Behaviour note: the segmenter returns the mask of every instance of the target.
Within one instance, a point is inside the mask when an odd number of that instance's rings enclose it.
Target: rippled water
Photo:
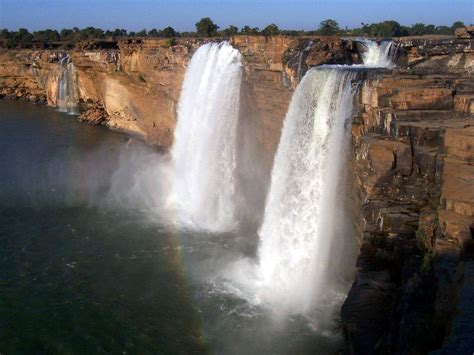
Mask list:
[[[211,234],[184,232],[153,217],[145,209],[129,204],[127,199],[111,199],[110,190],[118,169],[134,171],[133,155],[124,155],[124,150],[131,149],[153,159],[161,159],[159,153],[130,137],[76,122],[74,118],[49,108],[25,103],[0,100],[0,352],[94,353],[98,352],[145,353],[200,353],[241,354],[336,353],[343,345],[338,329],[315,327],[312,321],[298,316],[283,318],[275,316],[274,310],[253,306],[227,287],[219,272],[228,265],[244,257],[255,258],[257,247],[257,230],[243,230],[235,233]],[[126,184],[120,184],[121,189],[126,190]]]

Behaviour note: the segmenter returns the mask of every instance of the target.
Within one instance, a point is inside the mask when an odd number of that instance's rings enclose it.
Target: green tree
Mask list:
[[[88,27],[79,31],[79,39],[82,40],[99,38],[103,38],[104,36],[104,32],[102,29],[93,27]]]
[[[58,32],[55,30],[47,29],[45,30],[33,32],[33,40],[39,42],[50,44],[54,42],[56,42],[60,40],[60,36]]]
[[[175,37],[176,35],[176,31],[170,26],[168,26],[161,31],[161,35],[164,37],[168,38]]]
[[[230,25],[229,27],[223,30],[224,37],[225,36],[232,36],[237,34],[238,32],[238,28],[236,26]]]
[[[409,34],[412,35],[422,35],[426,34],[426,28],[425,24],[421,23],[415,23],[409,30]]]
[[[75,36],[75,32],[71,29],[62,29],[60,33],[60,37],[61,41],[63,41],[70,42],[74,40]]]
[[[262,30],[262,33],[267,36],[274,35],[276,35],[280,33],[278,26],[275,24],[270,24]]]
[[[456,23],[455,21],[451,27],[453,31],[458,28],[466,27],[465,26],[465,24],[461,21],[456,21]]]
[[[340,29],[337,21],[332,19],[327,19],[325,20],[320,22],[319,28],[318,29],[318,33],[322,35],[334,35],[338,33]]]
[[[155,28],[149,31],[148,32],[148,36],[151,37],[159,37],[159,31]]]
[[[435,30],[436,35],[437,34],[444,35],[449,35],[453,34],[453,31],[451,27],[445,26],[437,26]]]
[[[136,36],[137,35],[139,37],[146,37],[147,35],[147,30],[145,29],[140,30],[142,31],[137,32]]]
[[[200,21],[195,24],[198,36],[199,35],[200,36],[207,37],[215,36],[219,27],[208,17],[204,18],[203,17]]]
[[[259,34],[259,27],[251,28],[248,26],[243,26],[241,30],[241,34],[250,35],[255,35]]]
[[[380,23],[372,24],[369,26],[370,30],[370,35],[376,37],[396,37],[404,35],[402,31],[401,25],[397,22],[392,20],[387,20],[389,21],[384,21]]]
[[[10,33],[7,28],[3,28],[5,29],[0,29],[0,37],[5,37],[9,36],[9,32]]]
[[[119,28],[115,29],[112,33],[113,36],[116,37],[123,37],[127,36],[127,31],[124,29],[117,29]]]
[[[24,28],[20,28],[13,36],[13,47],[17,47],[18,46],[22,48],[27,48],[31,45],[33,37],[32,34],[30,34],[28,30]]]
[[[436,33],[436,29],[435,25],[431,24],[427,25],[426,24],[425,30],[426,34],[432,34]]]

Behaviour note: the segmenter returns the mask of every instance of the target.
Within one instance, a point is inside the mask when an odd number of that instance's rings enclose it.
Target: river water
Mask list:
[[[152,163],[162,158],[160,153],[128,136],[80,123],[73,117],[50,108],[22,102],[0,101],[0,353],[32,352],[61,353],[189,353],[240,354],[337,353],[342,347],[342,336],[335,325],[322,328],[302,316],[277,316],[273,310],[251,304],[218,283],[218,273],[229,264],[243,258],[256,258],[258,232],[252,229],[229,233],[212,234],[183,231],[152,216],[145,210],[110,192],[114,186],[118,170],[132,172],[136,167],[136,155],[123,153],[132,150]],[[126,178],[119,186],[126,190]]]

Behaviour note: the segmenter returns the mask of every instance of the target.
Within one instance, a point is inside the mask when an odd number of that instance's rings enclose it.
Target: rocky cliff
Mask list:
[[[350,352],[359,354],[382,353],[424,353],[438,349],[442,353],[458,352],[471,346],[473,269],[474,187],[474,80],[474,63],[473,40],[468,33],[460,37],[412,38],[398,39],[398,69],[368,72],[361,90],[353,123],[353,164],[356,215],[360,217],[360,253],[356,267],[356,279],[342,308],[342,320]],[[61,72],[60,59],[68,55],[76,68],[80,100],[86,110],[80,119],[138,135],[149,142],[165,149],[172,144],[178,100],[186,66],[196,48],[208,39],[178,39],[175,44],[167,40],[123,40],[108,48],[79,49],[66,52],[21,50],[0,52],[0,96],[20,98],[56,105],[58,97],[58,78]],[[255,135],[259,150],[267,157],[267,173],[280,136],[282,123],[293,91],[308,67],[323,64],[351,64],[360,62],[360,48],[353,40],[333,37],[302,38],[279,36],[235,36],[228,40],[242,52],[245,70],[241,110],[246,132]]]
[[[138,135],[153,144],[166,148],[171,145],[176,118],[177,104],[186,66],[196,48],[210,39],[179,39],[174,42],[164,39],[128,39],[117,42],[116,48],[78,49],[69,51],[31,50],[4,50],[0,52],[0,95],[37,101],[44,101],[53,106],[57,106],[58,80],[61,71],[60,60],[67,55],[75,66],[81,103],[92,111],[82,116],[83,120],[101,121],[110,127]],[[244,95],[245,113],[258,123],[257,132],[260,143],[270,151],[274,151],[278,142],[281,126],[292,92],[300,78],[309,66],[330,63],[351,63],[357,59],[357,51],[352,42],[335,38],[299,38],[284,36],[236,36],[228,39],[243,55],[245,66]]]
[[[400,63],[406,68],[368,74],[361,91],[358,116],[353,120],[355,186],[359,202],[357,209],[361,210],[361,246],[356,268],[356,279],[342,308],[342,318],[351,352],[358,354],[389,353],[425,353],[437,350],[441,353],[469,353],[474,347],[472,336],[472,320],[467,322],[474,308],[472,297],[468,302],[468,292],[472,291],[474,202],[474,53],[471,49],[472,40],[440,38],[431,40],[411,39],[400,41]]]

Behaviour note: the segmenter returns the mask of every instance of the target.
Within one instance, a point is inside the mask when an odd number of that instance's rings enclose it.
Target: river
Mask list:
[[[137,170],[163,159],[163,155],[134,138],[99,127],[78,123],[74,117],[43,106],[17,101],[0,100],[0,353],[34,352],[55,353],[187,353],[238,354],[337,353],[343,346],[342,336],[336,325],[322,329],[303,316],[278,316],[268,308],[250,303],[224,286],[217,274],[227,265],[244,257],[255,258],[258,238],[255,230],[242,228],[236,233],[206,233],[185,231],[151,214],[142,206],[130,203],[127,192],[117,193],[117,189],[134,189],[129,178]],[[144,157],[145,165],[137,165],[137,156]],[[117,183],[117,171],[126,176]]]

